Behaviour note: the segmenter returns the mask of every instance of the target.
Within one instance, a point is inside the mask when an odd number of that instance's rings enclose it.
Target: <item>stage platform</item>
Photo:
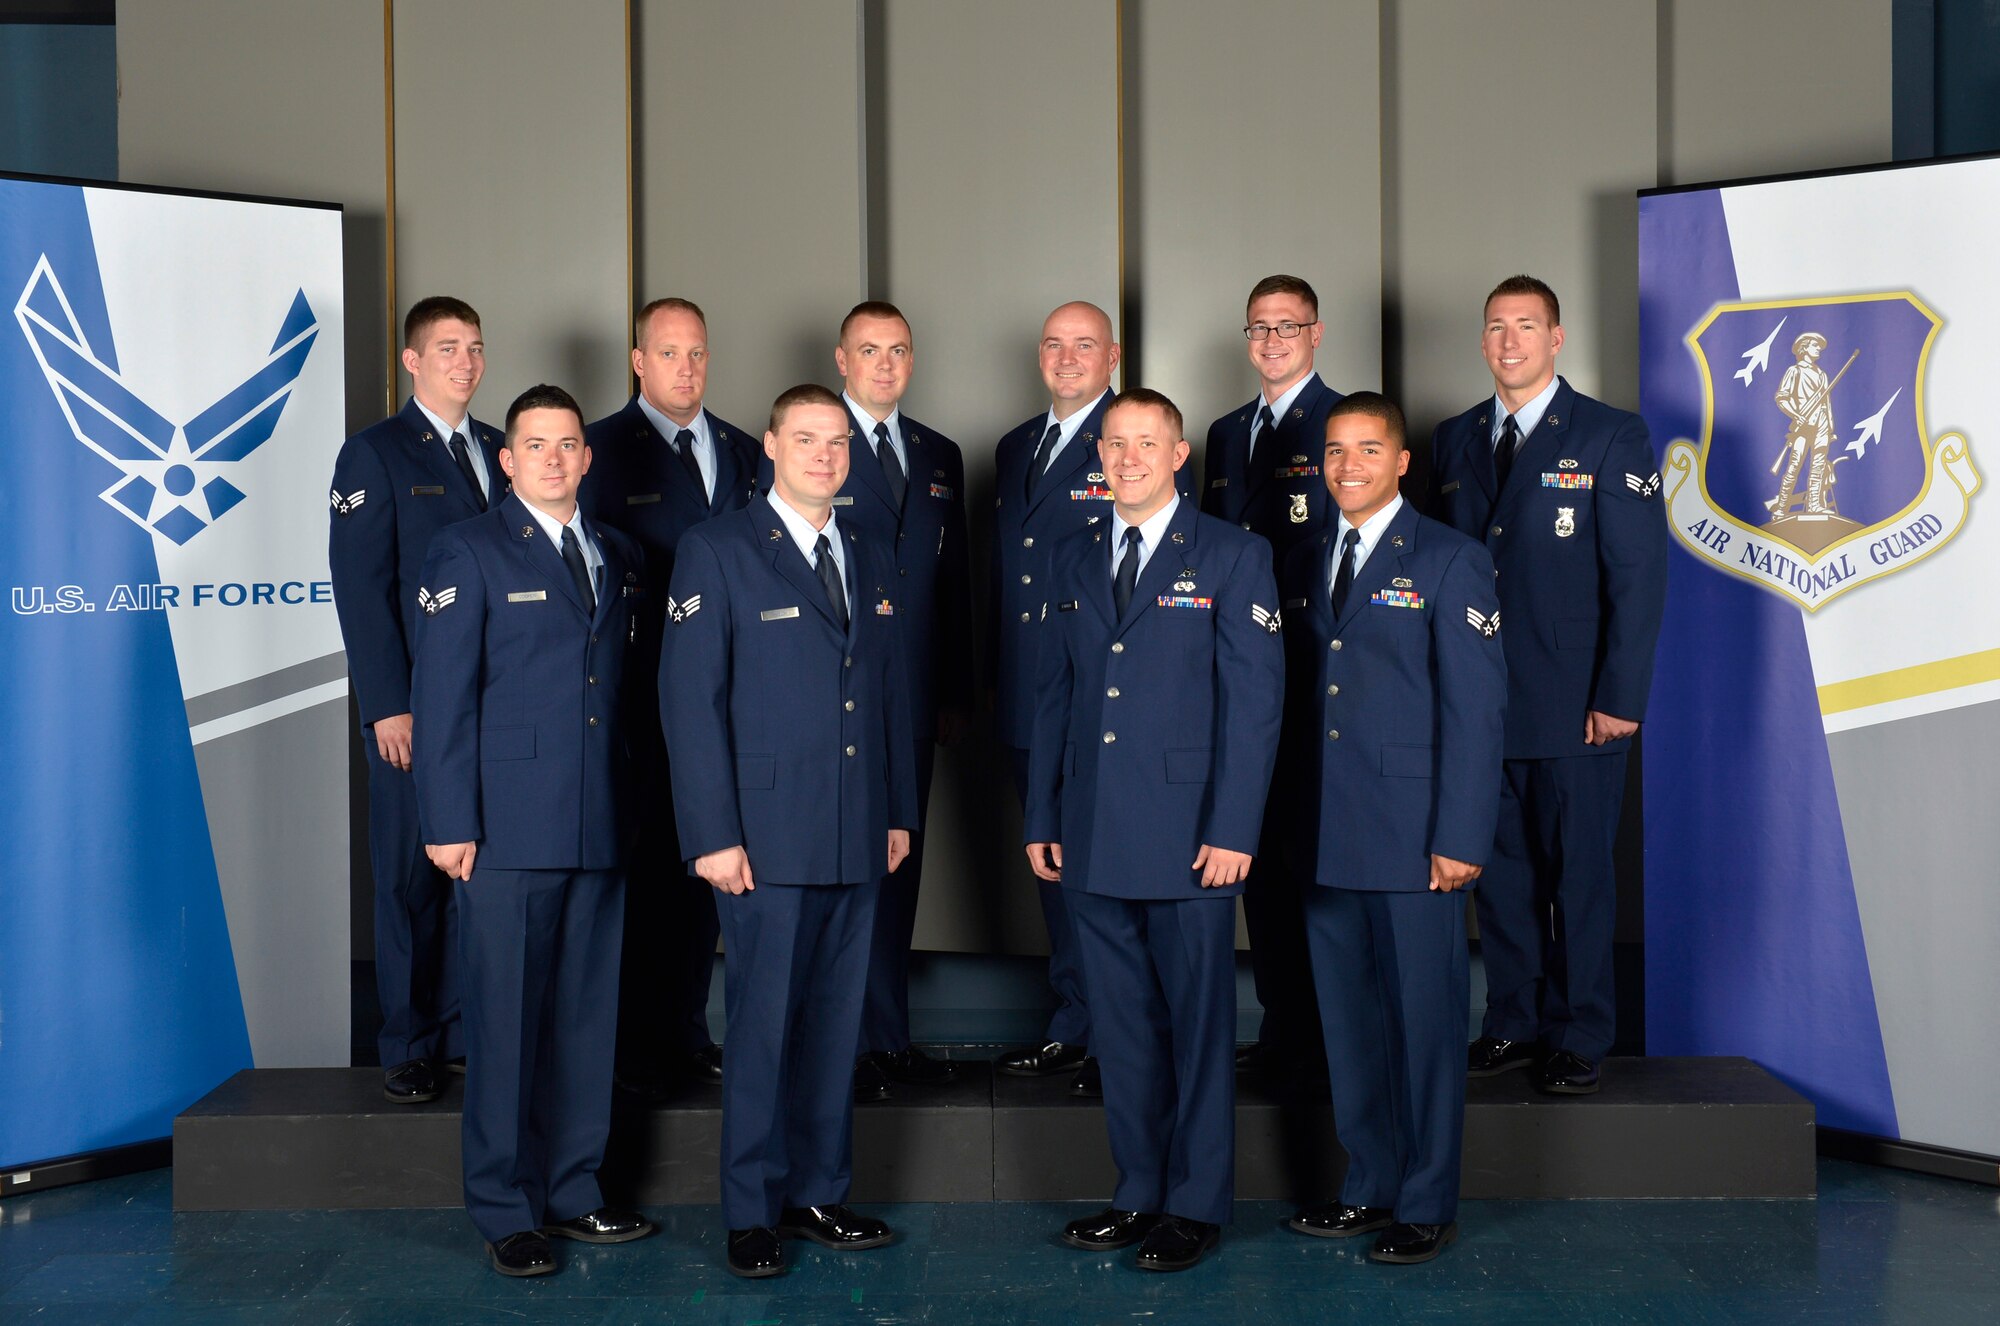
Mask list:
[[[1600,1094],[1576,1099],[1539,1096],[1521,1071],[1469,1084],[1463,1175],[1466,1198],[1810,1198],[1816,1193],[1813,1105],[1752,1062],[1741,1058],[1634,1058],[1608,1061]],[[173,1186],[175,1210],[422,1208],[460,1205],[460,1079],[430,1105],[395,1106],[382,1099],[379,1069],[254,1069],[239,1073],[182,1114],[175,1122]],[[1099,1103],[1069,1097],[1065,1080],[1001,1077],[976,1060],[963,1062],[957,1083],[855,1108],[855,1202],[1103,1201],[1115,1182]],[[717,1203],[720,1087],[699,1086],[651,1109],[619,1096],[604,1177],[608,1201],[646,1205]],[[1323,1200],[1334,1193],[1344,1166],[1329,1105],[1243,1083],[1237,1105],[1237,1196],[1246,1199]]]

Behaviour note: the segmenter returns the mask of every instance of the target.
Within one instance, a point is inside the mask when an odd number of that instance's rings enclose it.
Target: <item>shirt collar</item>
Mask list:
[[[827,522],[823,529],[815,530],[809,521],[792,507],[773,489],[768,495],[769,503],[809,563],[814,559],[818,539],[823,534],[829,540],[837,560],[843,563],[842,543],[837,526],[837,515],[830,510]]]
[[[642,412],[665,440],[671,443],[683,428],[640,394],[635,398]],[[700,409],[686,428],[693,433],[698,445],[709,441],[707,418],[705,409]]]
[[[580,505],[574,510],[568,522],[559,521],[539,507],[523,499],[521,504],[558,550],[560,550],[562,532],[566,527],[574,530],[588,560],[595,551],[594,543],[585,526]]]
[[[1066,448],[1082,427],[1084,422],[1111,393],[1109,388],[1089,405],[1073,413],[1065,420],[1056,420],[1053,405],[1045,416],[1041,434],[1046,436],[1047,428],[1053,424],[1061,430],[1057,444],[1051,454],[1051,466],[1055,454]]]
[[[1357,573],[1372,551],[1404,505],[1404,500],[1399,492],[1381,509],[1359,526],[1360,539],[1355,550]],[[1353,528],[1343,512],[1335,524],[1329,576],[1336,574],[1347,530]]]
[[[437,431],[439,439],[448,446],[453,433],[463,433],[470,443],[472,439],[469,410],[455,426],[448,424],[413,395],[412,400],[419,410]]]
[[[1524,439],[1531,434],[1544,416],[1563,379],[1557,374],[1544,389],[1513,414],[1520,437]],[[1501,435],[1508,412],[1496,391],[1493,401],[1491,440],[1497,442]]]
[[[1284,392],[1276,401],[1268,402],[1275,423],[1282,423],[1293,404],[1306,387],[1318,377],[1316,370],[1313,370]],[[1260,409],[1265,403],[1260,394],[1258,405]],[[1256,416],[1253,411],[1253,428]]]
[[[873,415],[863,407],[848,392],[842,391],[842,398],[851,415],[867,432],[867,441],[872,450],[874,443],[873,433],[875,422]],[[893,444],[900,452],[903,442],[903,434],[899,406],[892,408],[891,413],[880,422],[886,424]]]
[[[1142,564],[1165,538],[1165,533],[1179,505],[1180,498],[1177,490],[1167,504],[1136,527],[1140,530]],[[1131,528],[1113,506],[1113,562],[1122,554],[1125,529]]]

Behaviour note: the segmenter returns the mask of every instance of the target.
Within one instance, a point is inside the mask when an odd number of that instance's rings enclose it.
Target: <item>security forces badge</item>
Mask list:
[[[1645,500],[1664,487],[1670,527],[1690,554],[1814,611],[1858,585],[1906,568],[1946,545],[1962,528],[1981,481],[1964,435],[1948,431],[1932,439],[1925,420],[1924,373],[1944,321],[1910,291],[1718,304],[1685,338],[1702,377],[1705,428],[1699,444],[1682,438],[1669,445],[1663,473],[1603,477]],[[1714,365],[1740,364],[1717,384]]]

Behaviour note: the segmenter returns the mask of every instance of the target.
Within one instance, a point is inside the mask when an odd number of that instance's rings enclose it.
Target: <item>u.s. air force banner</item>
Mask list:
[[[1647,193],[1641,197],[1642,409],[1662,456],[1661,483],[1677,548],[1645,741],[1647,1029],[1649,1053],[1751,1055],[1807,1092],[1831,1126],[1981,1154],[2000,1154],[2000,961],[2000,793],[1993,753],[2000,743],[2000,494],[1981,492],[2000,448],[2000,267],[1991,261],[1992,218],[2000,212],[2000,159]]]
[[[349,1041],[345,671],[328,578],[323,518],[325,477],[344,430],[341,232],[338,209],[0,176],[0,411],[13,478],[4,501],[0,681],[8,760],[0,823],[0,1166],[16,1171],[37,1161],[165,1136],[176,1113],[240,1067],[346,1063]]]

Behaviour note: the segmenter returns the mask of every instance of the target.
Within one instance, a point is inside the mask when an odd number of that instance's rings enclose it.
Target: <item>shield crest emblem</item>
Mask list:
[[[1309,518],[1308,494],[1303,493],[1291,494],[1288,515],[1289,523],[1298,524],[1304,524]]]
[[[1664,483],[1674,535],[1693,555],[1816,611],[1851,588],[1914,563],[1948,541],[1963,524],[1969,499],[1980,483],[1962,435],[1930,436],[1925,416],[1923,371],[1944,323],[1910,291],[1857,295],[1719,304],[1687,334],[1686,343],[1698,364],[1704,392],[1704,433],[1698,443],[1682,438],[1669,447],[1664,475],[1606,475],[1601,479],[1648,498]]]

